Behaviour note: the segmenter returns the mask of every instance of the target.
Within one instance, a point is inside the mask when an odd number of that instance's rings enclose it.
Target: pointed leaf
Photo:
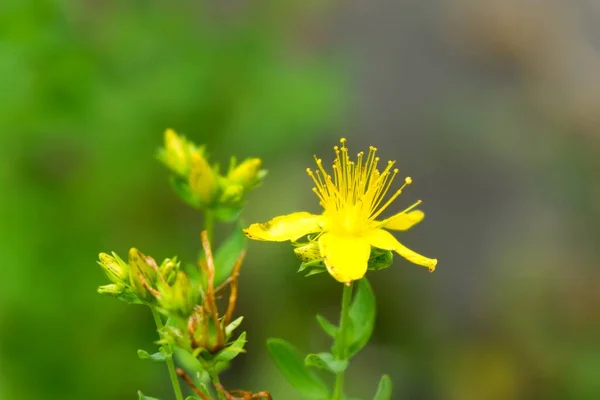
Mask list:
[[[216,287],[226,280],[231,274],[235,264],[242,251],[246,246],[247,241],[240,224],[238,223],[236,227],[229,237],[220,245],[215,254],[215,277],[214,286]]]
[[[217,353],[214,359],[215,362],[227,362],[233,359],[241,353],[245,351],[244,348],[246,341],[246,332],[243,332],[235,341]]]
[[[267,341],[268,350],[275,362],[277,366],[289,383],[305,397],[316,400],[323,400],[329,398],[329,390],[323,381],[312,371],[306,367],[297,349],[284,340],[272,338]]]
[[[318,315],[317,313],[316,318],[319,324],[326,334],[335,339],[338,333],[338,327],[327,320],[326,318],[319,314]]]
[[[140,349],[138,349],[137,354],[140,359],[147,359],[158,362],[162,362],[166,361],[167,355],[161,352],[156,352],[158,353],[151,354],[144,350]]]
[[[160,399],[153,397],[146,396],[140,391],[138,391],[138,400],[160,400]]]
[[[333,354],[324,352],[325,353],[311,354],[307,355],[305,359],[305,365],[311,366],[329,371],[335,374],[343,371],[347,368],[348,364],[348,360],[336,360]]]
[[[243,320],[244,316],[241,316],[229,323],[225,329],[226,339],[230,339],[229,338],[235,329],[240,325]]]
[[[376,394],[373,400],[391,400],[392,390],[392,384],[391,380],[388,375],[383,375],[379,383],[378,389]]]
[[[350,357],[354,355],[366,345],[371,336],[375,322],[376,308],[375,296],[369,283],[365,277],[358,281],[358,288],[354,299],[351,305],[349,313],[353,328],[351,337],[348,348],[348,353]]]

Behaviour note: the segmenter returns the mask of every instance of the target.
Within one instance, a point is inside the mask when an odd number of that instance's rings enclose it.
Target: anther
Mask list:
[[[345,144],[346,140],[346,138],[341,138],[340,141],[340,143]]]
[[[399,171],[398,167],[397,169],[396,167],[393,172],[396,173],[400,172]]]
[[[406,177],[405,180],[405,182],[407,185],[412,183],[412,178],[410,177]]]

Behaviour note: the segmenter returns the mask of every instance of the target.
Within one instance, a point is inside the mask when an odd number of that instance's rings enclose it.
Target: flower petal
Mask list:
[[[390,233],[382,229],[373,229],[362,236],[372,246],[386,250],[393,250],[406,259],[411,262],[428,268],[432,271],[434,271],[437,264],[437,259],[433,259],[427,258],[409,249],[403,245]]]
[[[368,242],[361,237],[350,235],[342,235],[329,232],[324,234],[318,239],[321,254],[324,260],[329,273],[339,282],[345,283],[360,279],[365,275],[371,248]]]
[[[275,241],[279,241],[296,240],[301,237],[308,234],[320,231],[323,223],[323,216],[311,214],[307,212],[297,212],[287,215],[277,217],[265,223],[256,223],[243,230],[247,237],[254,240]]]
[[[395,230],[407,230],[421,221],[422,221],[425,215],[423,211],[419,210],[415,210],[408,213],[401,212],[381,222],[381,227],[388,229]]]

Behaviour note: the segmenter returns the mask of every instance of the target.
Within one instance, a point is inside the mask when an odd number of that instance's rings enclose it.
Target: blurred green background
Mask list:
[[[374,338],[350,368],[349,393],[370,399],[380,375],[389,372],[395,384],[394,399],[600,399],[600,7],[596,1],[419,0],[355,2],[205,1],[112,1],[4,0],[0,2],[0,196],[0,399],[133,399],[137,390],[166,399],[172,396],[165,367],[137,359],[137,348],[152,348],[155,335],[149,311],[95,294],[96,287],[107,282],[96,262],[97,252],[113,250],[124,254],[132,245],[157,258],[175,255],[193,261],[198,249],[202,217],[177,199],[168,186],[166,170],[153,158],[165,128],[171,127],[209,148],[212,159],[226,163],[231,155],[261,157],[270,173],[264,185],[250,195],[244,218],[251,223],[298,210],[318,211],[305,171],[315,153],[326,159],[342,135],[356,151],[372,144],[380,148],[382,159],[397,159],[402,172],[416,181],[395,206],[399,211],[421,197],[427,217],[421,225],[399,237],[410,248],[441,260],[434,275],[398,258],[391,269],[368,275],[377,295],[379,311]],[[250,339],[248,350],[223,377],[226,386],[271,391],[276,399],[297,399],[269,359],[264,345],[266,337],[283,337],[307,351],[323,351],[329,343],[313,319],[317,311],[335,320],[342,287],[325,274],[305,279],[295,272],[298,264],[287,244],[252,242],[242,274],[239,309]]]

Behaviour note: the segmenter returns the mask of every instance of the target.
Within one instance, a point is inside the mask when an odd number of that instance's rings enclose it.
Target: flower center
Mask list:
[[[386,200],[386,196],[399,170],[393,169],[394,161],[389,161],[386,167],[380,172],[378,168],[379,159],[376,155],[377,149],[371,146],[365,159],[363,152],[358,153],[356,161],[351,161],[345,144],[346,140],[341,138],[341,148],[335,145],[334,149],[336,156],[333,163],[333,178],[323,167],[322,160],[314,156],[318,168],[313,171],[309,168],[307,172],[315,184],[313,190],[319,199],[325,215],[330,219],[331,225],[328,230],[346,233],[357,234],[374,227],[373,221],[401,194],[403,189],[412,182],[410,177],[405,178],[405,183]]]

